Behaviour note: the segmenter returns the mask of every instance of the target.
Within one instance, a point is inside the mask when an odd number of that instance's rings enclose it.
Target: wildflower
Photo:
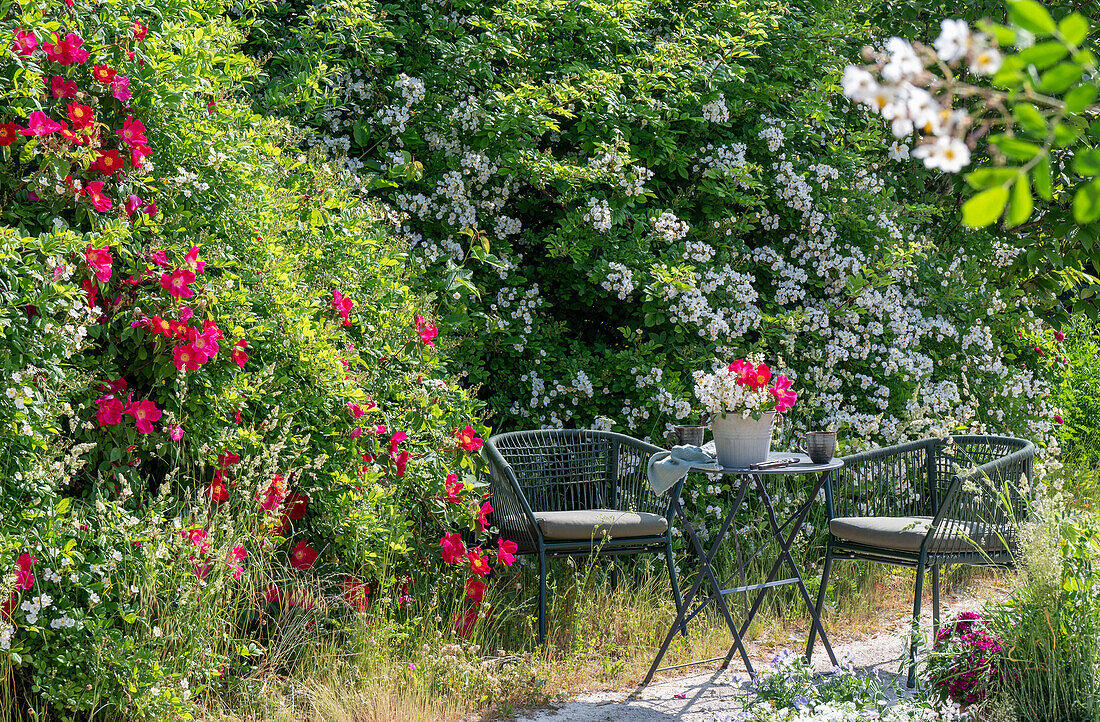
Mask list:
[[[85,190],[86,194],[96,211],[101,212],[108,210],[112,207],[112,201],[101,191],[105,182],[97,180],[87,183]]]
[[[96,248],[89,245],[85,251],[85,258],[99,282],[108,283],[111,277],[111,270],[113,259],[108,246],[100,248]]]
[[[130,77],[121,75],[114,78],[110,84],[112,95],[118,100],[124,102],[129,101],[132,97],[132,93],[129,88],[130,82]]]
[[[244,350],[248,345],[245,339],[241,338],[235,344],[231,356],[232,361],[236,363],[242,370],[249,358],[248,354]]]
[[[1065,334],[1061,331],[1055,331],[1054,334],[1055,339],[1060,342],[1065,340]]]
[[[205,562],[193,564],[193,572],[198,579],[204,579],[208,576],[211,569],[211,565]]]
[[[123,127],[116,132],[127,146],[140,145],[147,145],[148,141],[145,135],[145,127],[141,121],[133,118],[132,116],[127,116],[123,123]]]
[[[333,289],[333,300],[332,304],[342,317],[344,326],[351,326],[349,314],[355,303],[352,299]]]
[[[311,568],[314,564],[318,556],[317,551],[310,547],[305,540],[299,542],[294,548],[291,555],[291,566],[299,570],[305,570]]]
[[[772,374],[770,370],[766,364],[762,363],[754,370],[748,385],[755,391],[762,389],[770,382]]]
[[[435,347],[433,339],[438,336],[438,331],[436,325],[432,324],[426,324],[425,319],[420,316],[415,317],[416,330],[423,343],[429,346]]]
[[[217,459],[217,465],[221,467],[227,467],[235,465],[240,462],[240,456],[235,453],[227,453],[220,454]]]
[[[111,83],[117,75],[117,71],[104,64],[95,64],[92,73],[94,79],[102,84],[107,85]]]
[[[198,261],[199,246],[193,246],[186,255],[184,261],[187,266],[195,273],[200,274],[204,273],[205,261]]]
[[[518,550],[518,545],[514,542],[500,537],[498,540],[498,561],[510,567],[515,561],[515,554]]]
[[[411,454],[406,450],[402,450],[395,459],[395,474],[399,477],[404,476],[407,462]]]
[[[1053,417],[1053,421],[1057,424],[1062,425],[1065,423],[1063,417],[1057,414],[1056,413]]]
[[[109,176],[125,167],[125,161],[119,157],[118,151],[114,149],[104,151],[100,151],[96,161],[91,166],[103,174]]]
[[[889,59],[882,71],[883,77],[891,83],[897,83],[916,76],[922,72],[924,67],[912,46],[908,41],[898,37],[892,37],[887,40],[885,46]]]
[[[94,112],[91,107],[78,103],[69,103],[67,106],[67,115],[72,124],[74,130],[90,128],[95,124]]]
[[[27,553],[18,556],[17,562],[16,577],[16,588],[20,590],[28,590],[32,588],[35,582],[35,578],[32,572],[32,566],[38,560]]]
[[[406,432],[402,430],[397,430],[392,436],[390,440],[390,447],[389,452],[391,457],[397,454],[399,444],[408,439],[408,436]]]
[[[941,33],[933,44],[940,60],[948,64],[965,57],[969,48],[970,40],[970,29],[965,21],[956,19],[943,19],[941,23]]]
[[[58,33],[53,33],[54,43],[43,43],[43,47],[48,59],[61,65],[82,64],[91,58],[90,53],[81,47],[84,39],[73,33],[68,33],[62,40]]]
[[[147,35],[148,29],[144,24],[139,21],[132,21],[131,28],[134,39],[139,43],[143,41]]]
[[[241,545],[236,545],[227,553],[227,563],[236,563],[241,561],[247,557],[247,550]]]
[[[297,521],[303,518],[307,510],[309,501],[308,497],[301,494],[296,493],[292,495],[287,503],[285,512],[287,517],[292,520]]]
[[[461,503],[462,499],[459,495],[465,486],[458,479],[457,475],[453,473],[449,473],[446,478],[445,485],[447,496],[447,500],[452,503]]]
[[[469,608],[463,615],[452,618],[452,627],[459,636],[465,638],[469,636],[479,618],[479,614],[477,606]]]
[[[888,157],[892,160],[899,161],[908,160],[910,156],[910,150],[908,145],[901,143],[896,138],[888,149]]]
[[[269,602],[276,603],[281,601],[282,595],[279,587],[272,583],[267,586],[264,590],[264,599]]]
[[[138,196],[134,194],[129,194],[124,205],[125,210],[128,216],[132,216],[143,203],[142,199]]]
[[[85,279],[80,282],[81,287],[85,292],[89,308],[95,307],[98,293],[98,284],[94,281],[90,279]]]
[[[961,139],[950,136],[940,136],[930,143],[923,143],[915,148],[912,154],[914,157],[923,159],[926,167],[931,168],[938,168],[947,173],[953,173],[957,172],[970,163],[970,151],[965,142]]]
[[[1003,57],[999,51],[995,48],[989,47],[985,47],[977,50],[973,56],[969,67],[971,72],[982,75],[993,75],[998,71],[1003,63]]]
[[[477,437],[473,427],[468,425],[464,429],[455,429],[454,435],[458,442],[458,446],[466,451],[473,452],[479,450],[483,444],[483,439]]]
[[[459,533],[456,532],[443,536],[440,541],[440,545],[442,548],[442,557],[444,562],[449,564],[454,563],[464,557],[466,551],[464,544]]]
[[[202,355],[204,362],[214,358],[219,350],[219,346],[217,340],[221,335],[220,330],[215,326],[211,326],[201,332],[193,328],[189,329],[188,337],[193,347],[197,353]]]
[[[139,402],[134,402],[129,405],[123,413],[133,416],[135,420],[135,425],[139,433],[146,434],[153,432],[153,422],[157,421],[162,415],[162,411],[158,410],[152,400],[147,399]]]
[[[121,400],[106,395],[97,401],[97,425],[100,427],[107,425],[115,425],[121,423],[124,406]]]
[[[775,408],[779,413],[783,413],[790,409],[794,404],[797,398],[797,393],[791,389],[791,381],[786,375],[778,375],[773,387],[768,391],[775,399]]]
[[[364,413],[364,412],[359,405],[353,402],[347,402],[347,407],[353,418],[360,418]]]
[[[184,346],[179,346],[174,349],[174,364],[178,370],[197,370],[206,361],[206,357],[194,348],[193,344],[189,344]]]
[[[178,299],[183,299],[190,298],[195,294],[189,285],[195,281],[195,275],[191,271],[184,269],[178,269],[170,274],[162,274],[161,279],[162,288],[166,290],[174,297]]]
[[[28,56],[32,54],[37,47],[37,39],[32,31],[20,28],[16,28],[14,32],[14,41],[11,50],[20,56]]]
[[[483,529],[490,524],[486,516],[494,510],[489,501],[485,501],[480,508],[477,523],[479,527]]]
[[[285,478],[282,474],[275,474],[265,490],[256,493],[255,499],[260,502],[260,508],[264,511],[270,513],[274,511],[282,502],[286,495]]]
[[[143,158],[151,154],[151,148],[145,144],[135,144],[130,146],[131,162],[135,168],[141,167],[143,163]],[[144,209],[146,214],[151,217],[156,215],[157,211],[157,207],[155,203],[151,203]]]
[[[365,611],[369,603],[369,587],[357,578],[349,575],[343,575],[343,591],[344,597],[349,606],[358,611]]]
[[[465,583],[465,597],[470,603],[479,604],[482,602],[487,585],[486,582],[477,576],[470,576]]]
[[[74,97],[78,91],[77,85],[75,81],[67,81],[60,76],[51,76],[51,95],[56,98],[65,98]]]
[[[220,505],[229,500],[229,492],[222,480],[216,477],[207,487],[206,493],[214,503]]]
[[[481,556],[481,551],[479,547],[468,551],[466,556],[469,563],[471,573],[482,576],[487,576],[490,572],[490,568],[488,556]]]
[[[17,131],[22,135],[31,136],[45,136],[56,132],[62,129],[61,125],[49,118],[47,114],[41,111],[36,111],[32,111],[28,119],[28,128]]]
[[[191,542],[192,546],[198,548],[200,554],[206,554],[210,548],[209,538],[209,534],[205,529],[196,527],[189,529],[180,532],[181,537]]]
[[[10,146],[17,138],[19,134],[19,126],[14,123],[8,123],[4,124],[0,124],[0,147]]]

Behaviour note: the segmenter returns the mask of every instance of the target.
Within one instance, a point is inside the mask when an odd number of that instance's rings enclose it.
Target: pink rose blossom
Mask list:
[[[37,47],[37,39],[32,31],[20,28],[17,28],[14,32],[14,41],[12,47],[13,52],[20,56],[28,56],[32,54]]]

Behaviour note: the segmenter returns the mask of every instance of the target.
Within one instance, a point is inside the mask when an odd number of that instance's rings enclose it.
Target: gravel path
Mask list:
[[[666,722],[672,720],[691,722],[710,722],[717,716],[739,711],[745,698],[739,687],[728,682],[730,676],[743,671],[740,665],[732,665],[728,671],[719,671],[714,663],[709,670],[681,676],[660,677],[644,689],[592,692],[577,696],[552,708],[535,711],[518,719],[534,722]],[[899,675],[908,640],[909,620],[907,616],[885,620],[879,632],[867,638],[834,642],[834,650],[840,660],[849,654],[855,667],[874,672],[885,682],[894,680],[904,689],[904,677]],[[754,664],[759,670],[771,662],[773,653],[749,642],[747,647]],[[944,609],[944,620],[959,612],[980,606],[980,600],[966,600]],[[820,671],[827,671],[831,666],[819,642],[815,650],[813,666]],[[922,614],[925,630],[931,630],[931,615]],[[796,650],[804,644],[805,636],[791,643]]]

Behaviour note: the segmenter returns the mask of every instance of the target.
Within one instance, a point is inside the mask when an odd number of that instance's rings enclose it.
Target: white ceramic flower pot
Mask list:
[[[728,414],[716,417],[710,423],[719,463],[725,468],[747,468],[751,464],[766,461],[770,449],[775,415],[775,411],[763,413],[759,421],[750,417],[744,418],[739,414]]]

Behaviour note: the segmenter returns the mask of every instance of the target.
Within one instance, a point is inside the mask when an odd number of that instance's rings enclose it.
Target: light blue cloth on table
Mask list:
[[[710,441],[702,446],[686,445],[675,446],[669,451],[656,452],[650,459],[647,468],[647,475],[652,491],[661,496],[674,486],[693,469],[718,472],[722,470],[722,466],[717,462],[714,442]]]

